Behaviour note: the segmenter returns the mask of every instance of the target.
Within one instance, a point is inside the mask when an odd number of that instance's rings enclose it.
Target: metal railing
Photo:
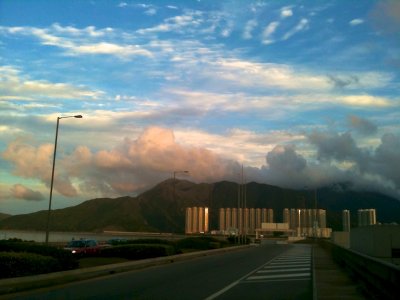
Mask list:
[[[347,271],[350,275],[365,291],[372,299],[398,299],[398,294],[400,283],[400,267],[382,260],[348,249],[344,248],[329,241],[320,240],[320,246],[330,252],[335,262],[336,262]]]

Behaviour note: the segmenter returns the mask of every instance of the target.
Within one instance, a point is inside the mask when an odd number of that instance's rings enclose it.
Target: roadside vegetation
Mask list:
[[[100,251],[94,253],[77,255],[60,247],[46,245],[39,243],[24,241],[16,239],[0,240],[0,279],[7,278],[40,274],[54,272],[121,262],[180,254],[189,252],[222,248],[232,245],[228,240],[222,240],[206,236],[202,237],[189,237],[174,241],[161,239],[138,239],[132,240],[118,239],[112,240],[106,245],[100,247]]]

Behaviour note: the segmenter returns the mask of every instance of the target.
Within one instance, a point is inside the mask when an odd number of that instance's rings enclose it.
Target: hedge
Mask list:
[[[26,252],[54,258],[58,261],[60,265],[62,270],[68,270],[78,268],[79,263],[74,255],[69,251],[51,246],[40,244],[33,242],[27,242],[11,240],[0,240],[0,252]]]
[[[189,249],[204,250],[215,249],[223,247],[228,243],[211,237],[189,237],[177,241],[176,243],[178,248],[181,249]]]
[[[102,249],[100,256],[107,257],[117,257],[124,258],[132,260],[137,260],[141,259],[158,257],[172,255],[176,253],[174,247],[169,245],[157,244],[129,244],[125,245],[121,245]]]
[[[20,252],[0,252],[0,278],[7,278],[23,276],[54,272],[62,270],[62,268],[58,260],[54,258],[49,256],[45,256],[32,253]]]

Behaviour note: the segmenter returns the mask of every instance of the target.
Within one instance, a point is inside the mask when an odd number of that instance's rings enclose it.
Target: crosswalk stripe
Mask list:
[[[308,272],[309,273],[296,273],[276,275],[263,275],[259,276],[255,275],[248,277],[247,280],[254,280],[271,279],[284,278],[303,277],[308,277],[312,274]]]
[[[261,270],[256,273],[267,273],[284,272],[301,271],[308,271],[311,269],[309,268],[289,268],[291,269],[287,268],[289,269],[275,269]]]
[[[271,266],[288,266],[303,265],[309,265],[309,263],[271,263]]]

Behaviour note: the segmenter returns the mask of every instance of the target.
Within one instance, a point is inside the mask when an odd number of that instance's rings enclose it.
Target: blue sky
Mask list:
[[[350,182],[354,189],[378,191],[400,199],[400,131],[399,127],[400,111],[399,81],[400,77],[400,3],[396,1],[47,1],[1,0],[0,9],[0,212],[16,214],[47,209],[56,120],[58,116],[84,115],[82,119],[61,119],[56,166],[54,208],[75,205],[90,198],[135,195],[172,176],[174,171],[188,170],[190,174],[177,176],[196,182],[237,181],[243,164],[247,181],[254,181],[298,189],[315,188],[340,182]]]

